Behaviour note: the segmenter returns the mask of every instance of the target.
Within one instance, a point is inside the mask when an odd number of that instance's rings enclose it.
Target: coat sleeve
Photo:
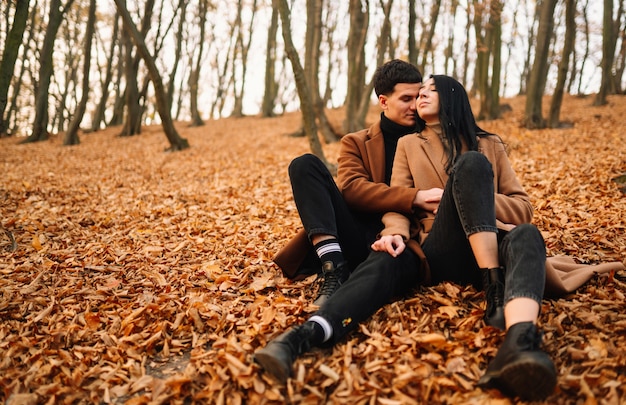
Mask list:
[[[488,140],[494,168],[494,174],[496,182],[496,192],[495,196],[496,212],[496,218],[503,223],[518,225],[524,223],[530,223],[532,219],[533,211],[529,196],[523,188],[516,175],[509,160],[503,142],[497,137],[493,136]]]
[[[340,151],[338,159],[338,184],[343,196],[349,207],[358,211],[365,212],[382,213],[390,211],[396,211],[406,213],[410,213],[412,209],[412,204],[417,191],[413,188],[397,187],[391,187],[384,183],[384,179],[375,180],[372,171],[373,158],[377,160],[377,156],[368,156],[365,143],[366,131],[362,131],[358,133],[348,134],[342,138]],[[384,149],[380,154],[382,161],[376,162],[384,168]]]
[[[411,187],[415,194],[417,191],[414,187],[414,182],[410,170],[405,147],[405,142],[401,139],[398,144],[393,166],[393,172],[391,182],[392,187],[407,188]],[[385,214],[382,220],[385,227],[380,235],[400,235],[407,241],[410,237],[410,222],[409,218],[401,213],[390,211]]]

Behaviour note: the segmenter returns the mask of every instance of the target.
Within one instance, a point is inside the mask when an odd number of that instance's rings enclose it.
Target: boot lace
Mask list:
[[[343,266],[339,266],[335,269],[329,270],[323,272],[323,281],[318,291],[318,298],[325,295],[328,296],[332,295],[339,288],[341,284],[345,281],[343,276],[344,270]]]

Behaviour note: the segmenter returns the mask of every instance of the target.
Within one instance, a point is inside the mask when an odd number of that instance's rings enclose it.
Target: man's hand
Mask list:
[[[404,251],[406,245],[401,235],[386,235],[375,241],[371,246],[372,249],[376,251],[384,251],[390,254],[391,256],[396,257]]]
[[[435,213],[436,215],[438,208],[443,193],[443,189],[439,188],[433,188],[431,189],[423,190],[419,190],[416,194],[414,201],[414,205],[426,211]]]

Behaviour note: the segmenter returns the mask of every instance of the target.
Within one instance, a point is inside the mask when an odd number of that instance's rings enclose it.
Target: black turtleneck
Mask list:
[[[416,126],[403,126],[389,119],[381,112],[381,122],[380,124],[384,139],[385,151],[385,182],[388,186],[390,183],[392,168],[398,140],[403,136],[407,134],[416,132]]]

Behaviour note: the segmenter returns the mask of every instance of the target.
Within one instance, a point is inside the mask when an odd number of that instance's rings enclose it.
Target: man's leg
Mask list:
[[[320,260],[324,281],[321,286],[315,303],[320,306],[348,278],[350,269],[355,267],[366,258],[368,252],[367,239],[360,224],[355,220],[329,171],[319,158],[311,154],[306,154],[293,160],[288,168],[295,202],[304,227]]]
[[[308,321],[292,328],[267,344],[267,346],[256,351],[254,357],[257,363],[281,382],[285,382],[292,374],[293,361],[311,348],[336,343],[394,297],[404,294],[416,287],[419,279],[419,259],[412,251],[407,250],[395,258],[384,252],[373,252],[354,271],[349,279],[321,307]]]

